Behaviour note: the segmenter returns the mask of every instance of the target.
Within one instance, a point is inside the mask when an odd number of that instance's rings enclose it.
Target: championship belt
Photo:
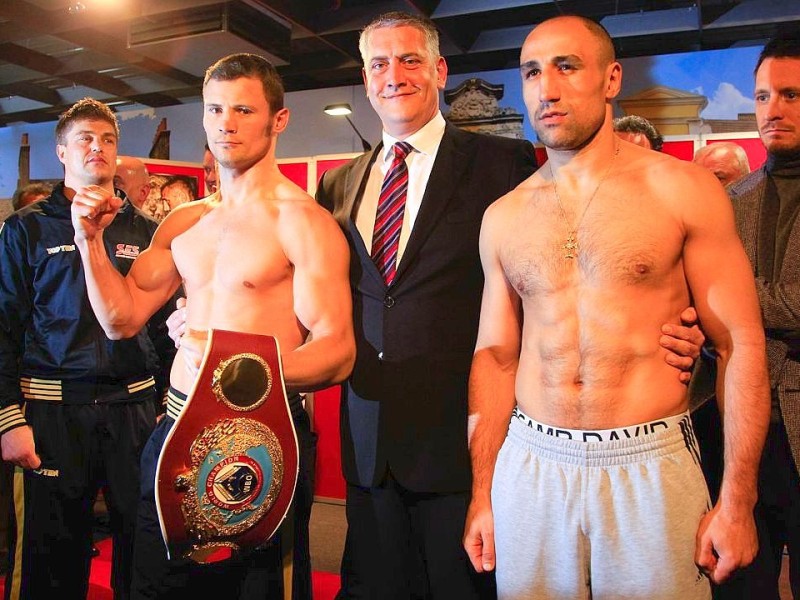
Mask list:
[[[211,330],[199,374],[182,412],[166,438],[159,457],[156,474],[155,498],[162,533],[169,557],[185,557],[204,563],[219,549],[248,550],[261,546],[270,540],[286,517],[293,498],[298,475],[298,444],[284,386],[278,343],[273,336]]]

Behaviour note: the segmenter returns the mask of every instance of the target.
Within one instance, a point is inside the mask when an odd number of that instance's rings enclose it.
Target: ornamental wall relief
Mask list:
[[[451,107],[450,112],[445,114],[445,118],[458,127],[470,131],[498,135],[512,138],[523,139],[523,115],[512,108],[504,108],[499,106],[499,102],[504,96],[504,84],[492,84],[478,78],[469,78],[453,89],[445,90],[444,95],[445,102]]]

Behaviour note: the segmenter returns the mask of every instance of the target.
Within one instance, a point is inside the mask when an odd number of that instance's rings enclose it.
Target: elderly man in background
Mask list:
[[[150,190],[150,181],[148,172],[144,162],[137,158],[130,156],[118,156],[116,163],[116,172],[114,178],[114,187],[124,191],[130,202],[138,209],[142,210],[149,194]]]
[[[711,171],[725,187],[750,173],[750,168],[748,158],[743,148],[734,142],[716,142],[699,148],[693,158],[693,162]]]

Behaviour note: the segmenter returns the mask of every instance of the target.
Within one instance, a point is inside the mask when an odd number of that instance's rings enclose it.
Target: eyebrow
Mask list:
[[[800,87],[790,85],[776,89],[776,93],[780,94],[791,93],[800,93]],[[754,90],[754,95],[765,93],[770,93],[770,88],[758,88]]]
[[[255,111],[255,105],[253,104],[242,103],[232,104],[212,102],[204,102],[204,108],[221,108],[226,105],[230,106],[233,110],[244,108]]]
[[[548,64],[558,64],[564,62],[570,62],[581,66],[584,62],[579,56],[572,54],[566,55],[558,55],[551,58]],[[534,59],[520,63],[520,70],[530,68],[534,66],[538,66],[540,62]]]
[[[83,130],[74,131],[71,135],[86,135],[84,134],[99,136],[105,138],[110,137],[116,139],[117,135],[112,132],[108,132],[98,133],[92,130],[83,129]]]
[[[408,52],[395,56],[400,60],[412,57],[420,58],[424,56],[423,53],[417,52]],[[369,58],[370,63],[374,61],[380,60],[384,61],[388,60],[392,57],[388,55],[376,55]]]

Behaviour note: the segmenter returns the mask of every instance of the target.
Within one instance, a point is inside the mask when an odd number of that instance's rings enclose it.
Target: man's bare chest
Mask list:
[[[173,240],[172,249],[175,263],[187,286],[196,287],[210,283],[233,290],[242,289],[257,289],[272,285],[290,276],[291,266],[282,248],[273,223],[263,220],[257,221],[217,219],[199,223]]]
[[[683,244],[683,232],[669,213],[652,206],[648,209],[637,202],[608,201],[601,205],[591,207],[576,228],[554,205],[538,202],[520,211],[509,223],[509,231],[500,248],[499,255],[507,279],[522,297],[551,293],[578,283],[599,286],[664,285],[664,279],[674,268],[681,255]]]

